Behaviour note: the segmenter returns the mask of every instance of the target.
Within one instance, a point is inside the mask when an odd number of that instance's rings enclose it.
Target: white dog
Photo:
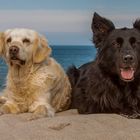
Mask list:
[[[2,114],[9,113],[15,113],[32,112],[33,114],[32,119],[47,116],[54,116],[55,112],[57,112],[65,110],[69,107],[71,98],[71,87],[68,79],[63,69],[54,59],[50,57],[51,52],[51,48],[49,47],[47,42],[45,38],[41,36],[36,32],[32,30],[26,29],[21,29],[15,28],[17,29],[10,29],[4,32],[1,38],[1,46],[2,46],[0,50],[5,60],[8,65],[8,71],[6,87],[3,92],[3,98],[7,100],[3,106],[2,106],[0,110]]]

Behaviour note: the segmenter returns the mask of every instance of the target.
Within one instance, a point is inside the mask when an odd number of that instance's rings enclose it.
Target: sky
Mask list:
[[[91,37],[92,39],[91,23],[94,11],[102,16],[106,17],[113,21],[113,22],[117,28],[126,26],[131,27],[136,18],[140,18],[140,0],[0,0],[0,31],[4,31],[10,28],[30,28],[35,30],[42,34],[46,35],[48,40],[51,45],[92,45]]]

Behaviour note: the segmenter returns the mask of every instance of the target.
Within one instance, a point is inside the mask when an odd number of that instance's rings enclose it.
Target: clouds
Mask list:
[[[46,34],[52,44],[91,44],[92,33],[91,32],[91,23],[93,15],[93,11],[87,10],[88,11],[82,10],[66,10],[62,9],[64,10],[0,10],[0,31],[4,31],[5,29],[19,27],[29,28],[34,29],[41,33]],[[139,17],[138,12],[134,12],[132,13],[128,12],[114,11],[110,12],[110,10],[100,9],[102,10],[96,10],[100,15],[112,20],[114,24],[118,27],[122,27],[126,26],[130,27],[132,26],[132,22],[138,17]]]
[[[5,29],[12,28],[30,28],[35,30],[41,33],[45,34],[51,43],[52,44],[91,44],[91,22],[93,14],[93,13],[89,11],[75,10],[0,10],[0,31],[4,31]]]
[[[8,28],[19,27],[33,28],[34,29],[43,32],[85,32],[89,31],[90,27],[91,18],[93,13],[80,11],[62,10],[20,10],[1,10],[0,13],[0,30],[4,30]]]
[[[124,1],[120,0],[114,1],[110,0],[104,1],[106,0],[4,0],[0,0],[0,32],[8,28],[22,27],[27,28],[31,28],[36,30],[41,33],[46,34],[47,32],[47,36],[52,43],[53,44],[67,44],[65,43],[72,44],[91,44],[90,40],[92,35],[91,28],[91,24],[93,13],[95,11],[101,15],[112,20],[116,27],[122,27],[126,26],[128,27],[132,27],[132,22],[134,22],[137,17],[139,17],[140,10],[139,5],[140,5],[140,1],[136,0],[130,0]]]
[[[90,28],[93,14],[91,11],[73,10],[1,10],[0,13],[0,30],[4,30],[8,28],[21,27],[31,28],[36,30],[40,32],[79,32],[86,33],[91,31]],[[110,19],[119,27],[123,25],[124,26],[131,26],[132,21],[138,17],[140,15],[136,14],[132,14],[122,13],[123,14],[105,12],[100,12],[98,13]]]

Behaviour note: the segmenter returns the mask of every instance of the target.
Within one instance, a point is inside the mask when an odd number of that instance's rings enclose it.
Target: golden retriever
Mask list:
[[[69,107],[71,99],[71,87],[68,78],[65,73],[61,66],[50,56],[51,52],[51,48],[50,48],[46,39],[35,31],[28,29],[17,28],[11,29],[5,31],[1,37],[3,41],[1,44],[1,52],[8,66],[8,71],[7,78],[6,87],[3,91],[3,99],[6,99],[6,101],[0,110],[0,114],[12,113],[16,114],[18,113],[29,112],[33,113],[31,119],[34,119],[47,116],[54,116],[55,112],[57,112],[65,110]]]

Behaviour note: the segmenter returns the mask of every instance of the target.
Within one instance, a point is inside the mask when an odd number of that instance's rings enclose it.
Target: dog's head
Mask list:
[[[41,36],[36,32],[32,30],[28,29],[21,29],[17,28],[15,29],[10,29],[5,31],[4,34],[4,44],[3,51],[4,57],[9,64],[14,65],[23,65],[27,63],[40,63],[48,58],[51,52],[51,48],[48,46],[47,39],[46,41],[45,37]]]
[[[136,20],[134,24],[133,23],[133,28],[129,28],[123,27],[125,28],[115,29],[115,28],[114,24],[109,20],[95,13],[93,17],[92,26],[91,26],[93,33],[93,41],[98,51],[97,58],[99,65],[102,69],[102,70],[111,74],[117,75],[120,79],[126,82],[133,81],[136,77],[136,75],[140,74],[140,20]]]

